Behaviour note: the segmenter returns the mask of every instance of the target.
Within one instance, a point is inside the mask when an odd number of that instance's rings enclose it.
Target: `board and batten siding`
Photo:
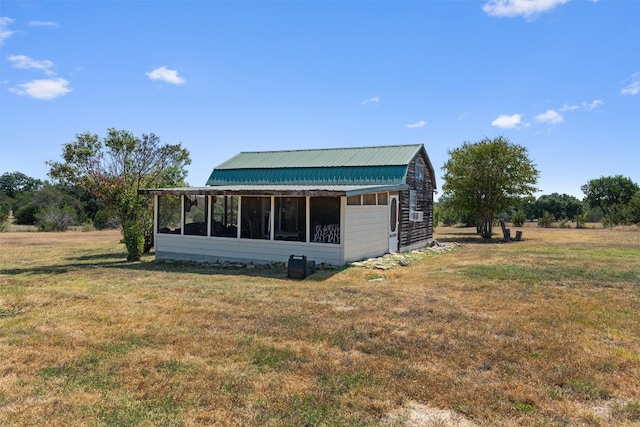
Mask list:
[[[366,205],[364,206],[346,206],[345,212],[344,253],[344,262],[352,261],[381,255],[388,252],[389,246],[389,207],[385,205],[381,206]]]

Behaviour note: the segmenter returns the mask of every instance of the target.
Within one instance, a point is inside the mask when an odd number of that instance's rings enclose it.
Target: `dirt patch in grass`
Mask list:
[[[219,269],[187,263],[156,263],[152,255],[128,264],[119,232],[0,233],[0,421],[0,425],[263,425],[430,426],[555,425],[632,426],[640,422],[640,343],[637,336],[640,329],[640,240],[638,232],[624,229],[545,229],[524,228],[524,242],[481,241],[470,229],[437,228],[436,240],[462,243],[448,253],[425,252],[411,258],[409,265],[384,270],[355,267],[318,272],[303,281],[286,280],[286,269]]]

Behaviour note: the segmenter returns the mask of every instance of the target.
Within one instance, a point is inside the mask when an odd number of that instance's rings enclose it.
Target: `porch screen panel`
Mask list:
[[[208,209],[207,205],[208,197],[203,195],[184,195],[184,235],[194,235],[207,236],[207,215]]]
[[[216,196],[211,199],[212,201],[211,236],[219,237],[237,237],[238,203],[238,196]]]
[[[181,234],[181,200],[180,196],[172,195],[160,195],[158,198],[158,217],[157,232],[162,233]]]
[[[271,197],[253,197],[243,196],[241,199],[241,237],[252,239],[269,239],[270,235],[270,219]]]
[[[274,240],[300,241],[306,241],[306,199],[303,197],[275,197],[275,211]]]
[[[311,197],[310,202],[311,242],[340,244],[340,197]]]

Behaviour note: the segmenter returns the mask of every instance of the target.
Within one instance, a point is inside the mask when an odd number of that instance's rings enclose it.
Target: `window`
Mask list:
[[[241,225],[241,237],[252,239],[269,239],[270,235],[270,221],[271,197],[243,197],[241,199],[241,214],[242,218]]]
[[[216,196],[212,198],[211,236],[222,237],[237,237],[238,203],[238,196]]]
[[[340,197],[312,197],[310,202],[311,242],[340,244]]]
[[[208,197],[203,195],[184,195],[184,235],[194,235],[207,236],[207,210],[208,212],[207,203]]]
[[[306,197],[275,197],[275,211],[274,240],[301,241],[306,241]]]
[[[378,205],[388,205],[388,193],[378,193],[377,195]]]
[[[414,190],[410,190],[410,205],[409,220],[412,222],[419,222],[423,221],[423,212],[417,210],[417,192]]]
[[[424,164],[420,161],[416,159],[415,166],[415,176],[416,180],[420,180],[418,181],[424,180],[425,176],[425,168]]]
[[[361,205],[361,196],[359,195],[355,196],[349,196],[347,199],[347,205]]]
[[[180,196],[170,195],[162,195],[158,197],[158,217],[157,232],[162,233],[181,234],[181,229],[180,223],[181,221],[181,200]]]
[[[363,204],[366,205],[376,205],[376,194],[364,194],[363,197]]]

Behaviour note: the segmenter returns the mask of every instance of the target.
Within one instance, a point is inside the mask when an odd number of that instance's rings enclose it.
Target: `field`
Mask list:
[[[227,268],[176,263],[156,263],[151,255],[136,263],[127,263],[119,232],[0,233],[0,426],[197,426],[201,425],[260,426],[625,426],[640,425],[640,232],[635,229],[546,229],[524,228],[524,241],[505,244],[496,240],[484,244],[470,229],[437,228],[436,239],[461,244],[448,253],[425,251],[405,255],[411,265],[382,270],[359,267],[321,270],[303,281],[287,280],[284,266]]]

